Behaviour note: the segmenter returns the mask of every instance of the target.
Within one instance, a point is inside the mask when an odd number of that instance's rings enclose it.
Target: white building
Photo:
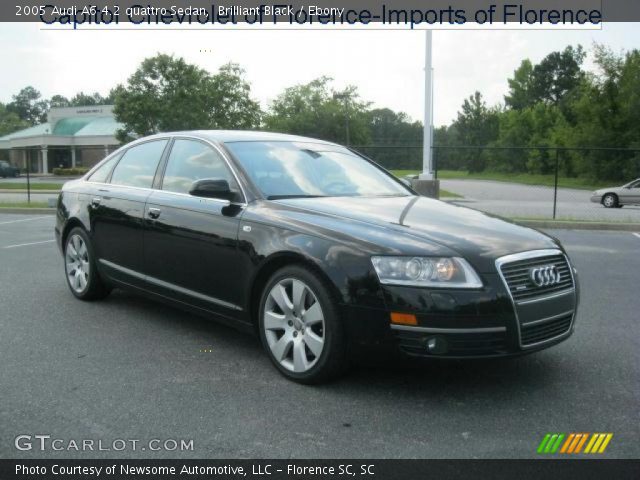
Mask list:
[[[29,167],[30,172],[48,174],[55,167],[65,168],[78,167],[90,168],[112,151],[119,147],[119,142],[115,137],[116,131],[123,127],[114,118],[112,105],[95,106],[60,108],[52,108],[48,113],[46,123],[38,125],[0,137],[0,159],[8,160],[23,171]]]

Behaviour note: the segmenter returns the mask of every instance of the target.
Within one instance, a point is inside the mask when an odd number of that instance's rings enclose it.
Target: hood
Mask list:
[[[502,256],[529,250],[556,248],[560,247],[555,240],[543,233],[475,210],[420,196],[405,196],[401,197],[343,197],[309,198],[278,200],[279,204],[333,216],[341,219],[369,223],[389,230],[389,235],[407,235],[407,239],[413,240],[417,238],[451,249],[469,261],[481,272],[495,272],[495,259]]]
[[[617,187],[612,187],[599,189],[594,191],[595,196],[596,195],[600,195],[601,196],[607,193],[613,192],[614,193],[618,193],[622,190],[626,190],[625,189],[626,186],[615,186]]]

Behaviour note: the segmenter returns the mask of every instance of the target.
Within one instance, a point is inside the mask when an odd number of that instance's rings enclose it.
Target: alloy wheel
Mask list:
[[[297,279],[291,278],[286,278],[279,281],[272,287],[266,299],[263,317],[263,323],[264,333],[270,350],[276,361],[286,369],[293,372],[300,373],[307,372],[316,364],[322,353],[325,341],[325,320],[321,305],[316,295],[307,284]]]
[[[605,206],[606,207],[610,208],[614,206],[615,204],[615,197],[612,195],[610,194],[605,196],[603,202]]]
[[[74,234],[68,239],[65,254],[65,266],[67,277],[69,284],[74,291],[81,294],[86,288],[89,280],[90,268],[89,255],[85,241],[80,235]]]

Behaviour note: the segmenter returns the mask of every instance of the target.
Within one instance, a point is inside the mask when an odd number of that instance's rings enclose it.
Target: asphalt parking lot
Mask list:
[[[454,203],[502,216],[522,218],[552,218],[553,212],[554,189],[550,187],[496,181],[480,180],[446,180],[441,180],[441,188],[461,195],[465,198],[453,200]],[[628,205],[621,208],[607,209],[600,204],[589,201],[593,191],[567,188],[559,188],[557,194],[556,218],[564,220],[577,220],[640,223],[640,206]]]
[[[639,320],[640,236],[625,232],[551,231],[564,243],[581,276],[582,296],[575,334],[564,343],[540,353],[512,360],[388,364],[383,360],[356,367],[348,376],[328,386],[308,387],[288,382],[273,369],[255,338],[203,319],[118,291],[102,302],[86,303],[75,300],[65,285],[61,257],[53,240],[53,216],[0,215],[0,457],[5,458],[319,458],[536,458],[536,448],[546,432],[612,432],[614,436],[603,458],[637,458],[640,454],[640,324]],[[108,447],[116,439],[193,439],[193,451],[132,451],[16,450],[13,439],[20,434],[42,434],[65,440],[102,439]]]

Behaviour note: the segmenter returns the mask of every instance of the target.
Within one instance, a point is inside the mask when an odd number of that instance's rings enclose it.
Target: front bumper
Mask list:
[[[590,197],[590,201],[594,203],[602,203],[602,196],[600,195],[593,195]]]
[[[577,304],[578,286],[575,280],[574,288],[551,297],[515,305],[499,275],[484,275],[485,287],[480,290],[434,290],[384,285],[382,289],[387,309],[356,307],[347,307],[346,314],[348,329],[351,341],[358,346],[367,348],[376,347],[414,357],[423,357],[461,359],[517,356],[544,349],[566,340],[574,331]],[[418,321],[416,326],[390,324],[390,312],[412,313]]]

